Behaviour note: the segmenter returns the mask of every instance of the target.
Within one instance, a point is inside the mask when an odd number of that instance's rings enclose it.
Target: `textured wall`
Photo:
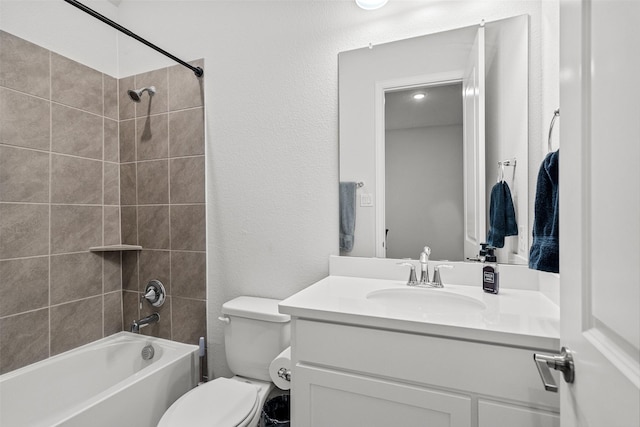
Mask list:
[[[206,336],[206,312],[205,181],[203,79],[196,78],[192,72],[181,66],[171,66],[120,79],[119,83],[122,238],[123,243],[142,245],[142,252],[123,252],[123,300],[125,329],[135,320],[157,311],[160,315],[160,322],[142,329],[141,333],[193,344],[197,344],[199,336]],[[156,308],[146,302],[139,308],[140,294],[151,279],[160,280],[165,286],[168,296],[164,306]],[[154,86],[157,92],[152,98],[145,92],[140,103],[132,102],[126,90]]]
[[[88,253],[89,247],[120,242],[119,216],[117,79],[107,75],[0,30],[0,374],[109,335],[122,329],[120,253]]]

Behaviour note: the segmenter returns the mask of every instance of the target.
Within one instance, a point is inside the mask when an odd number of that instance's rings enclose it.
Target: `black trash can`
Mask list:
[[[280,395],[267,400],[263,407],[259,427],[290,427],[290,395]]]

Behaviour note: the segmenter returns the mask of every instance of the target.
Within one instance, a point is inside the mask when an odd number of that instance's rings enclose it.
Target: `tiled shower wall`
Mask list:
[[[123,252],[123,300],[125,329],[133,321],[156,311],[160,314],[160,322],[142,329],[140,333],[196,344],[200,336],[206,336],[206,264],[205,241],[205,182],[203,80],[195,77],[192,71],[178,65],[120,79],[119,95],[120,117],[121,203],[123,243],[142,245],[142,252]],[[140,297],[146,284],[153,279],[161,280],[169,295],[163,307],[155,308],[146,302],[139,308]],[[155,86],[156,93],[152,98],[145,92],[140,103],[131,102],[126,89]],[[202,66],[202,61],[196,61],[193,65]]]
[[[91,253],[89,247],[119,242],[118,129],[117,80],[62,56],[4,32],[0,31],[0,373],[4,373],[122,330],[121,271],[120,253]]]
[[[125,330],[132,321],[153,312],[148,303],[138,310],[139,293],[150,278],[161,279],[170,295],[160,310],[160,324],[143,329],[143,333],[193,343],[206,332],[204,189],[204,141],[202,81],[180,65],[118,80],[0,30],[0,373],[4,373],[123,330],[123,300]],[[145,250],[124,253],[117,252],[89,253],[88,247],[122,243],[143,244]],[[141,104],[134,104],[125,93],[130,87],[156,85],[157,93],[150,103],[146,93]]]

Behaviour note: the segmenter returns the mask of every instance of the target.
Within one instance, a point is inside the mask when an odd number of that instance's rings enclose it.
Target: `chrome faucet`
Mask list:
[[[431,286],[435,288],[443,288],[444,286],[442,282],[440,272],[440,268],[444,268],[451,269],[453,268],[453,266],[448,264],[441,264],[434,267],[434,273],[433,282],[430,283]]]
[[[429,259],[431,252],[431,247],[425,246],[422,253],[420,255],[419,259],[421,266],[421,272],[420,285],[430,285],[428,266]]]
[[[130,332],[139,333],[140,329],[145,327],[151,324],[159,322],[160,318],[159,314],[157,312],[138,320],[134,320],[131,324],[130,328]]]

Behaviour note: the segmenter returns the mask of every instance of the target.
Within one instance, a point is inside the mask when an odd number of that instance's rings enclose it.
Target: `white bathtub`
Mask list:
[[[124,332],[114,335],[0,376],[0,427],[17,427],[61,426],[70,427],[155,427],[165,411],[178,398],[196,385],[198,372],[197,346],[185,344]],[[147,344],[151,344],[156,352],[151,360],[142,360],[141,351]]]

